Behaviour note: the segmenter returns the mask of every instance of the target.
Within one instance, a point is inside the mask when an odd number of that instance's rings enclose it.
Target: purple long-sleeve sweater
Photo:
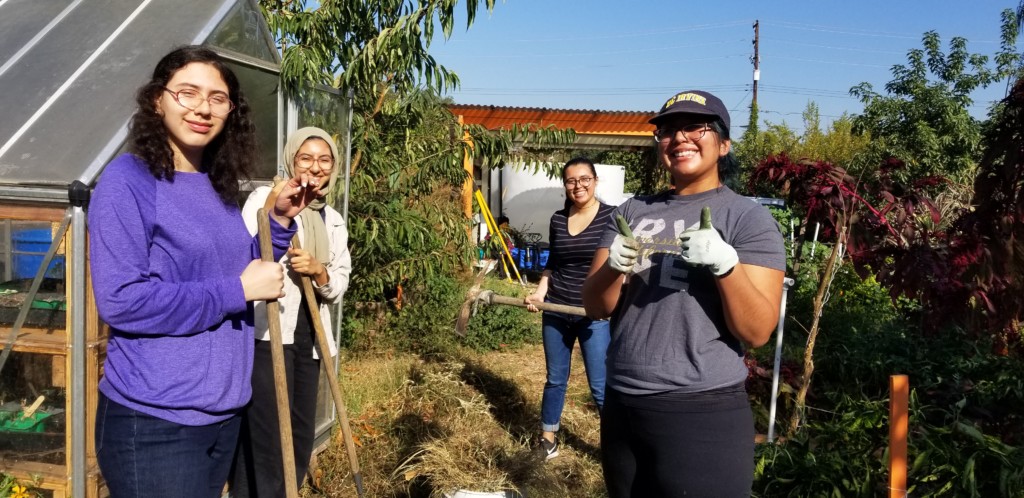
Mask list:
[[[249,235],[237,206],[223,203],[206,174],[176,172],[173,181],[155,179],[141,159],[124,153],[106,167],[93,194],[88,213],[92,281],[100,317],[111,327],[104,373],[99,388],[111,400],[144,413],[183,425],[206,425],[229,418],[249,401],[254,341],[251,306],[245,300],[240,275],[249,263],[259,257],[258,240]],[[296,227],[286,229],[271,221],[276,261],[282,256]]]

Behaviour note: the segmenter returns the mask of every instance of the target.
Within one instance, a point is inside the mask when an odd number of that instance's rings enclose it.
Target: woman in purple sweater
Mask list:
[[[99,180],[89,208],[91,274],[98,310],[110,331],[96,419],[95,443],[100,468],[112,497],[219,497],[226,482],[240,427],[240,410],[249,401],[253,351],[253,301],[283,297],[283,272],[279,263],[259,261],[258,241],[248,233],[236,202],[239,180],[248,176],[256,147],[251,113],[234,74],[213,51],[193,45],[173,50],[158,63],[150,81],[138,90],[129,138],[130,153],[119,156],[108,165]],[[290,221],[317,193],[317,182],[301,178],[284,188],[270,215],[276,260],[282,256],[295,229]]]

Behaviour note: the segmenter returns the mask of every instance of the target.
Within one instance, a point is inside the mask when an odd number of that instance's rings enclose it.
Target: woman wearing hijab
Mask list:
[[[280,318],[286,368],[297,477],[296,482],[301,483],[307,471],[313,448],[320,362],[314,346],[315,335],[310,312],[310,306],[318,306],[332,356],[336,353],[331,326],[329,305],[338,301],[348,287],[351,264],[347,243],[347,230],[341,214],[326,204],[326,196],[336,184],[339,169],[337,148],[332,138],[322,129],[307,126],[291,134],[283,152],[283,166],[291,178],[306,176],[311,186],[318,186],[322,196],[310,203],[295,219],[301,248],[292,247],[280,261],[286,272],[284,297],[280,299]],[[285,497],[278,417],[265,302],[257,302],[255,319],[256,341],[252,384],[253,396],[245,417],[232,483],[232,497]],[[272,187],[266,186],[256,189],[249,197],[243,209],[243,216],[250,232],[256,233],[257,210],[263,207]],[[308,276],[316,293],[316,303],[308,303],[301,289],[301,276]]]

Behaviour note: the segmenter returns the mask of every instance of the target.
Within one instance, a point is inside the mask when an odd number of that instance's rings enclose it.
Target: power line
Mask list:
[[[617,68],[639,66],[643,66],[658,65],[662,66],[672,64],[687,63],[709,61],[717,61],[741,57],[748,58],[747,54],[739,53],[741,54],[735,54],[719,55],[692,59],[660,60],[644,62],[591,64],[575,66],[560,66],[554,68],[562,71],[592,68]]]
[[[905,55],[904,52],[881,50],[836,46],[816,44],[776,38],[770,37],[762,37],[763,40],[785,43],[789,44],[822,48],[836,50],[852,51],[872,53],[876,53],[898,55]]]
[[[697,48],[741,42],[747,42],[743,39],[734,40],[661,47],[646,48],[631,50],[607,50],[596,52],[545,53],[515,54],[502,55],[498,54],[465,55],[459,54],[449,54],[442,52],[438,52],[434,58],[448,57],[452,57],[482,59],[507,59],[549,57],[549,58],[566,57],[575,57],[597,55],[629,54],[633,53],[656,52],[673,50]]]
[[[787,29],[821,32],[859,36],[891,38],[921,40],[921,34],[910,35],[910,34],[858,29],[853,29],[846,27],[819,25],[786,21],[772,21],[771,24],[776,27]],[[1000,43],[999,41],[991,40],[976,40],[977,43]]]
[[[827,64],[832,64],[856,66],[867,67],[885,68],[887,69],[893,66],[889,65],[869,64],[864,63],[844,62],[833,60],[829,60],[811,59],[798,57],[784,56],[777,55],[772,58],[798,61],[803,62],[809,62]]]
[[[522,88],[478,87],[462,87],[459,93],[481,95],[514,95],[518,94],[535,95],[621,95],[644,94],[668,94],[674,92],[678,92],[680,87],[621,87],[599,88],[538,88],[526,89]],[[725,93],[740,92],[745,92],[749,91],[749,85],[741,84],[739,85],[702,85],[701,88],[705,90]]]
[[[765,110],[759,109],[759,113],[763,113],[783,115],[798,115],[803,116],[804,112],[783,112],[771,110]],[[845,116],[839,115],[833,115],[817,113],[819,117],[826,117],[838,119]]]
[[[529,43],[563,41],[578,41],[603,40],[642,37],[647,37],[658,35],[723,28],[728,27],[749,24],[750,21],[737,21],[721,23],[685,26],[676,28],[636,32],[629,32],[621,34],[604,36],[568,37],[556,38],[516,39],[505,40],[504,43]],[[473,40],[460,40],[448,40],[449,43],[454,42],[462,42],[467,41],[479,43]]]
[[[752,94],[753,93],[749,91],[744,94],[744,95],[741,99],[733,108],[729,110],[730,113],[735,112],[739,109],[742,104],[746,99],[746,98]]]
[[[854,98],[849,94],[848,90],[842,90],[822,89],[769,84],[765,84],[762,88],[779,93],[804,94],[814,94],[823,96],[840,97],[845,97]]]
[[[912,39],[916,40],[920,39],[920,35],[912,35],[901,33],[854,29],[843,27],[820,25],[811,24],[787,21],[770,21],[769,24],[774,27],[785,29],[789,29],[853,35],[859,36],[878,37],[905,39]]]

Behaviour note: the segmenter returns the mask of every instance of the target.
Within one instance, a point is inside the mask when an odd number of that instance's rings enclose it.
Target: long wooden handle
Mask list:
[[[318,349],[321,360],[321,364],[326,375],[336,408],[358,496],[363,498],[364,492],[361,472],[356,452],[355,444],[342,394],[337,376],[330,367],[330,360],[331,356],[326,334],[322,324],[312,285],[308,276],[304,275],[301,278],[303,290],[310,308],[311,316],[316,335]]]
[[[535,303],[534,306],[542,311],[548,311],[561,313],[578,316],[586,316],[584,308],[580,307],[549,303]],[[488,304],[498,304],[522,307],[527,307],[522,298],[515,298],[489,293],[485,299]]]
[[[287,498],[298,498],[298,487],[292,434],[289,396],[287,390],[287,376],[283,348],[283,342],[280,324],[280,309],[278,300],[266,300],[267,318],[269,329],[275,389],[275,394],[278,417],[285,489]],[[270,223],[267,209],[260,209],[257,215],[259,243],[262,261],[273,262],[273,249],[270,230]]]
[[[356,452],[355,444],[342,394],[337,376],[331,369],[329,360],[332,356],[328,345],[326,332],[323,326],[312,283],[308,275],[301,275],[301,286],[310,311],[311,319],[316,335],[316,341],[322,367],[325,372],[338,415],[344,441],[358,496],[363,498],[364,490],[361,472]],[[293,247],[301,247],[297,234],[292,241]]]

